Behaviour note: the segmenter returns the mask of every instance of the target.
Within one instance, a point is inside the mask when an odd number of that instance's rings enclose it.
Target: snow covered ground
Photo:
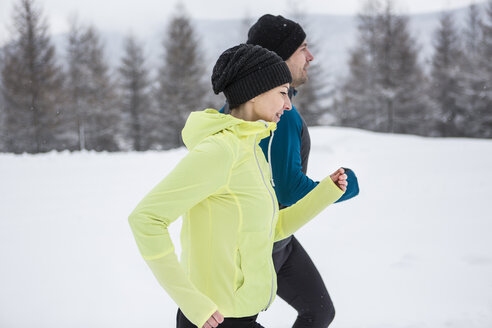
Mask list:
[[[361,194],[354,200],[332,206],[296,234],[319,267],[338,311],[332,328],[488,328],[492,327],[492,160],[492,140],[428,139],[411,136],[386,135],[341,128],[312,128],[312,144],[309,174],[318,180],[342,165],[353,168],[359,176]],[[50,153],[39,156],[0,154],[0,328],[25,327],[106,327],[174,327],[176,306],[160,287],[140,256],[127,222],[127,216],[139,200],[176,164],[186,151],[180,149],[164,152],[115,154],[81,153]],[[268,328],[288,328],[297,314],[277,297],[273,306],[260,316],[260,322]],[[172,226],[172,237],[178,242],[179,222]]]

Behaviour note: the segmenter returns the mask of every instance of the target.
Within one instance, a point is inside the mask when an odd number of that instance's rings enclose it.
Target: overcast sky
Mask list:
[[[79,17],[80,21],[90,23],[101,29],[131,31],[137,34],[144,33],[150,29],[163,28],[167,19],[172,13],[178,1],[172,0],[35,0],[43,8],[45,16],[49,19],[51,33],[62,33],[66,31],[68,18],[76,12]],[[181,0],[192,17],[201,19],[240,18],[247,16],[256,18],[265,13],[284,14],[288,13],[289,4],[294,0],[248,0],[244,1],[224,0]],[[318,13],[348,15],[356,14],[361,6],[361,0],[295,0],[308,13]],[[413,14],[429,12],[466,6],[474,0],[396,0],[397,9],[402,12]],[[8,37],[7,29],[11,22],[11,16],[13,5],[20,0],[0,0],[0,43],[4,43]],[[478,0],[474,2],[482,2]]]

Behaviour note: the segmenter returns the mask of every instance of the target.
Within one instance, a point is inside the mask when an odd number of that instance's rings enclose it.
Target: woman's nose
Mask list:
[[[289,97],[286,97],[286,101],[284,103],[284,110],[291,110],[292,106],[291,102]]]

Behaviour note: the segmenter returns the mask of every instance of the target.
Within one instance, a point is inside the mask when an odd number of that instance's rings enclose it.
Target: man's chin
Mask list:
[[[307,76],[300,79],[297,80],[295,84],[296,88],[297,87],[307,82],[308,81],[308,77]]]

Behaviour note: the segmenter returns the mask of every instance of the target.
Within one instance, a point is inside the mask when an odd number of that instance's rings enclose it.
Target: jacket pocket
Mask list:
[[[272,242],[268,236],[270,231],[263,231],[259,232],[241,232],[239,239],[238,256],[239,266],[241,274],[236,281],[238,288],[234,294],[241,299],[248,300],[254,304],[264,306],[270,297],[271,291],[276,289],[276,277],[273,269],[272,254]]]
[[[241,265],[241,253],[239,249],[240,248],[236,248],[235,257],[235,266],[234,287],[234,292],[236,292],[243,286],[244,282],[244,276]]]

